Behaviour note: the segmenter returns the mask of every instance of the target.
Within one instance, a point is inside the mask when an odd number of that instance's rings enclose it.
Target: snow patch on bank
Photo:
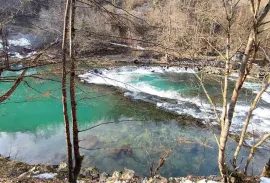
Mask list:
[[[260,178],[261,182],[259,183],[270,183],[270,178],[262,177]]]
[[[140,50],[146,50],[144,48],[138,45],[136,46],[129,45],[117,43],[112,42],[109,44],[117,46],[130,48]]]
[[[199,181],[196,183],[218,183],[218,182],[210,180],[209,180],[204,179]]]
[[[58,174],[56,173],[43,173],[45,174],[41,174],[33,176],[34,178],[45,179],[52,179]]]

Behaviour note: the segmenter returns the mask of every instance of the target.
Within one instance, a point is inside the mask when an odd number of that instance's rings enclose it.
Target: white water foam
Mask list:
[[[25,38],[18,38],[20,39],[13,40],[9,40],[9,44],[13,45],[14,46],[29,47],[31,44],[29,40]]]
[[[158,108],[166,110],[174,113],[191,115],[196,118],[202,119],[207,122],[217,123],[212,107],[208,102],[199,97],[192,97],[182,96],[180,92],[172,89],[168,90],[162,89],[152,85],[145,81],[133,82],[139,75],[146,75],[150,76],[156,73],[164,73],[168,72],[179,73],[194,73],[194,70],[175,67],[121,67],[117,68],[94,70],[79,76],[79,77],[89,83],[114,86],[126,90],[125,95],[134,99],[138,99],[157,104]],[[270,111],[268,107],[259,106],[254,112],[252,122],[248,129],[250,132],[256,130],[263,133],[270,132],[270,119],[269,115]],[[239,102],[236,107],[231,130],[234,133],[238,133],[241,129],[250,106],[242,102]],[[244,86],[246,88],[254,91],[254,93],[259,92],[261,85],[259,84],[247,82]],[[270,98],[269,91],[262,96],[263,102],[270,103]],[[173,102],[161,99],[162,98],[175,100]],[[221,113],[221,108],[217,107],[218,113]]]
[[[8,40],[8,44],[11,46],[26,48],[30,48],[31,47],[31,43],[28,39],[24,38],[20,38],[18,39],[12,39]],[[8,53],[13,55],[10,57],[17,58],[21,59],[30,57],[36,54],[36,52],[31,52],[26,55],[22,55],[21,53],[17,52],[12,52],[12,51]],[[0,39],[0,50],[4,49],[3,48],[2,46],[2,42]],[[10,48],[9,46],[8,49]]]
[[[258,106],[253,112],[253,117],[250,122],[248,129],[249,132],[253,132],[268,133],[270,132],[270,108],[268,107],[270,103],[270,88],[268,88],[263,94],[260,101]],[[232,130],[237,133],[237,129],[241,129],[242,126],[245,120],[247,113],[250,108],[251,103],[249,104],[237,104],[235,108],[236,112],[234,120],[232,125],[233,129]],[[262,87],[265,83],[258,83],[246,81],[243,86],[243,88],[247,89],[253,92],[254,93],[254,97],[260,92]],[[238,75],[237,73],[233,75],[232,74],[230,79],[234,81],[237,79]],[[263,105],[259,105],[263,103],[265,104]]]
[[[260,92],[261,89],[264,84],[262,83],[257,83],[245,81],[243,85],[243,89],[244,88],[248,89],[252,91],[256,94]],[[263,94],[261,99],[266,102],[269,103],[270,103],[270,88],[268,88],[264,94]],[[235,73],[231,74],[231,75],[230,79],[234,81],[237,79],[238,75],[238,73]],[[252,78],[251,76],[248,77]]]

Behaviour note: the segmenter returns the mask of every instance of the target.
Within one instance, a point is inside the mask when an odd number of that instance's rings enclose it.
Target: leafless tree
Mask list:
[[[68,24],[70,13],[71,2],[72,1],[68,0],[66,2],[66,10],[64,19],[64,23],[62,47],[62,94],[62,99],[63,111],[65,128],[66,140],[67,148],[67,152],[68,172],[68,176],[69,182],[73,183],[75,181],[73,171],[72,151],[72,147],[70,135],[70,125],[68,112],[67,93],[66,81],[67,79],[67,62],[66,58],[67,50],[66,45],[67,41],[68,29]]]
[[[228,78],[230,71],[230,65],[231,59],[233,55],[231,52],[231,30],[236,8],[239,1],[235,2],[231,0],[226,1],[222,0],[223,6],[226,16],[227,23],[227,27],[224,28],[226,33],[226,54],[225,56],[214,46],[209,42],[207,43],[216,50],[225,61],[225,67],[223,89],[223,102],[222,113],[220,118],[221,126],[221,133],[220,138],[218,144],[219,148],[218,161],[220,172],[223,178],[224,182],[229,182],[229,168],[226,164],[225,159],[225,154],[226,146],[229,135],[229,130],[231,126],[236,104],[241,90],[244,83],[251,70],[259,49],[260,40],[259,39],[259,34],[261,37],[261,26],[263,23],[267,14],[268,14],[270,6],[270,0],[261,8],[262,5],[260,0],[255,1],[255,0],[250,1],[250,5],[252,14],[252,25],[250,29],[249,37],[247,42],[243,58],[240,66],[239,73],[231,98],[230,102],[228,105]],[[233,168],[237,170],[237,163],[236,161],[244,140],[252,113],[256,107],[262,95],[266,90],[269,86],[269,80],[267,80],[261,90],[256,97],[252,103],[244,124],[239,143],[236,149],[233,162]],[[251,152],[245,167],[244,172],[246,175],[248,166],[250,160],[253,156],[256,148],[262,144],[269,136],[267,133],[256,145],[251,148]]]

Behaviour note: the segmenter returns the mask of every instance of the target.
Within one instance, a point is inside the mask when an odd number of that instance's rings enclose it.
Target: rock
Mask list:
[[[222,75],[220,74],[222,74],[222,70],[221,69],[209,66],[203,68],[203,72],[210,74]]]
[[[107,173],[104,172],[100,174],[100,177],[99,182],[101,183],[105,183],[107,179],[109,176]]]
[[[81,180],[80,181],[78,180],[77,179],[77,183],[87,183],[85,181]]]
[[[147,178],[144,179],[144,183],[153,183],[154,181],[154,180],[151,176],[148,180]]]
[[[170,177],[168,180],[168,183],[177,183],[177,180],[176,182],[175,178]]]
[[[194,69],[196,72],[200,72],[201,70],[201,68],[199,67],[195,67]]]
[[[215,175],[211,175],[207,178],[213,181],[216,181],[217,182],[221,181],[221,177]]]
[[[98,137],[94,135],[88,134],[90,135],[83,136],[83,140],[80,142],[82,147],[87,148],[85,149],[90,149],[98,145],[99,141]]]
[[[30,169],[29,172],[35,172],[37,168],[35,167],[34,167]]]
[[[112,176],[112,179],[117,180],[119,180],[121,177],[122,173],[118,171],[115,171]]]
[[[138,59],[136,59],[132,62],[135,64],[139,64],[139,63]]]
[[[31,177],[31,172],[25,172],[21,174],[21,176],[20,174],[18,178],[21,179],[27,178]]]
[[[43,166],[40,166],[36,168],[41,172],[55,172],[56,168],[58,167],[54,165],[47,165]]]
[[[40,171],[37,170],[41,168],[39,167],[33,166],[35,167],[33,167],[27,172],[25,172],[18,176],[19,179],[29,178],[30,177],[33,175],[35,175],[39,173]]]
[[[133,153],[133,151],[130,145],[131,144],[126,144],[128,145],[122,145],[121,148],[122,152],[126,155],[127,155],[131,156]]]
[[[147,183],[148,182],[147,177],[144,178],[140,181],[143,183]]]
[[[105,153],[106,155],[111,157],[115,159],[118,159],[124,156],[131,156],[133,155],[133,151],[130,145],[131,144],[125,144],[127,145],[123,145],[119,148],[115,149],[111,149],[105,150]]]
[[[97,179],[99,176],[99,170],[95,167],[88,167],[90,168],[82,169],[81,171],[81,175],[85,176],[86,177],[90,177],[92,179]]]
[[[116,181],[111,177],[109,177],[106,179],[106,183],[115,183]]]
[[[92,70],[95,72],[93,73],[99,74],[99,70],[97,69]]]
[[[202,180],[197,181],[197,183],[205,183],[209,180],[206,179],[202,179]]]
[[[165,178],[159,175],[157,175],[153,177],[153,182],[156,183],[168,183],[168,180]]]
[[[180,177],[178,178],[174,178],[174,179],[177,183],[182,182],[186,181],[185,180],[184,178]]]
[[[67,172],[68,170],[67,164],[64,162],[62,162],[59,166],[57,172]]]
[[[132,170],[127,169],[125,168],[122,174],[121,178],[122,180],[126,180],[129,181],[133,179],[135,175],[135,172]]]
[[[186,180],[185,183],[196,183],[190,180]]]
[[[238,180],[234,177],[231,177],[230,180],[231,183],[236,183],[237,181]]]

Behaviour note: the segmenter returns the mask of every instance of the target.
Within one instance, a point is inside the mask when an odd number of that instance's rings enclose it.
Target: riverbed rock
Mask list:
[[[68,172],[68,168],[66,163],[64,162],[62,162],[59,166],[57,170],[57,172]]]
[[[107,179],[109,176],[107,173],[104,172],[100,174],[99,182],[101,183],[105,183]]]
[[[90,135],[83,136],[83,140],[80,142],[82,147],[88,149],[90,149],[98,145],[100,141],[99,140],[97,136],[89,134]]]
[[[27,178],[31,177],[32,173],[30,172],[25,172],[21,174],[21,176],[20,174],[18,178],[21,179]]]
[[[92,179],[93,181],[93,179],[97,179],[99,176],[99,172],[98,168],[94,167],[88,167],[90,168],[82,169],[80,174],[84,176],[84,177],[88,177]]]
[[[134,178],[135,174],[136,173],[132,170],[128,169],[125,168],[121,176],[122,181],[123,180],[130,181]]]
[[[171,177],[168,179],[168,183],[176,183],[178,182],[174,179],[176,178]]]
[[[210,74],[221,75],[222,73],[222,69],[214,67],[206,66],[208,67],[205,67],[201,70],[205,73]]]
[[[46,172],[47,170],[46,166],[36,166],[32,167],[29,171],[25,172],[18,176],[19,179],[31,178],[30,177],[37,174],[41,172]]]
[[[115,171],[112,176],[112,179],[116,180],[120,180],[122,173],[119,171]]]
[[[154,177],[149,179],[147,182],[150,183],[168,183],[168,180],[165,178],[159,175],[155,175]]]
[[[125,144],[123,145],[119,148],[113,149],[108,149],[104,151],[106,155],[111,157],[115,159],[118,159],[124,156],[131,156],[133,155],[133,151],[131,145],[129,144]]]

